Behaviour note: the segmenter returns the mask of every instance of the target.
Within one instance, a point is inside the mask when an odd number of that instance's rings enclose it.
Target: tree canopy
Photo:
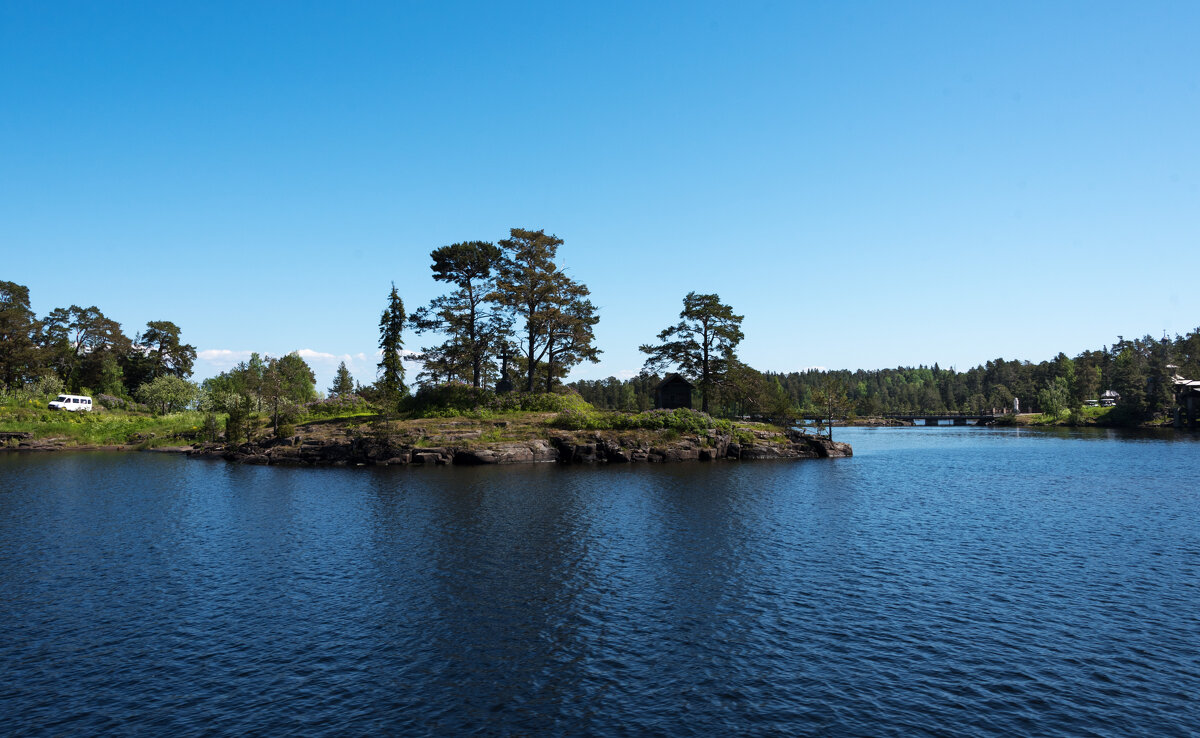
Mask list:
[[[38,375],[40,362],[38,343],[40,336],[40,327],[30,306],[29,291],[27,287],[12,282],[0,281],[0,381],[7,385],[17,385]]]
[[[294,352],[278,358],[267,358],[261,381],[261,395],[271,411],[274,430],[278,433],[281,415],[293,415],[295,406],[316,398],[315,377],[310,367],[298,353]]]
[[[197,393],[197,387],[193,383],[173,374],[165,374],[140,385],[135,394],[138,400],[154,408],[156,412],[163,415],[184,410],[191,404]]]

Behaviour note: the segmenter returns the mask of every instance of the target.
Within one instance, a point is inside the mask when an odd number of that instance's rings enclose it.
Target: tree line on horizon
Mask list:
[[[1108,388],[1121,394],[1121,413],[1136,421],[1162,413],[1171,405],[1171,373],[1200,378],[1200,328],[1182,337],[1119,339],[1110,347],[1035,363],[1000,358],[965,371],[929,366],[849,371],[760,372],[737,358],[742,319],[717,294],[686,294],[678,322],[657,333],[657,342],[638,347],[647,357],[640,375],[627,379],[581,380],[563,385],[569,370],[585,361],[598,362],[593,330],[600,318],[586,285],[566,273],[556,262],[562,239],[539,230],[512,228],[506,240],[459,242],[431,250],[431,272],[449,290],[408,315],[394,282],[379,321],[381,358],[374,383],[357,383],[342,362],[328,391],[329,398],[357,397],[391,412],[402,411],[411,396],[403,363],[405,330],[438,338],[412,356],[421,364],[418,394],[443,386],[466,386],[478,394],[499,387],[526,393],[573,391],[599,409],[642,411],[653,407],[655,386],[672,370],[692,382],[702,410],[718,416],[874,415],[914,412],[980,412],[1010,408],[1017,397],[1024,411],[1058,412],[1078,408]],[[203,410],[228,413],[234,423],[269,408],[276,428],[297,415],[297,407],[318,398],[313,371],[297,353],[276,357],[256,355],[197,387],[188,382],[197,351],[181,339],[179,326],[169,321],[151,321],[132,340],[96,307],[56,308],[39,320],[30,309],[28,288],[12,282],[0,282],[0,385],[10,388],[46,381],[71,391],[87,390],[119,398],[135,398],[164,412],[196,403]]]
[[[1171,377],[1175,374],[1200,380],[1200,327],[1181,337],[1155,339],[1150,336],[1131,339],[1120,338],[1111,346],[1084,351],[1072,358],[1060,352],[1055,358],[1037,363],[999,358],[967,370],[943,369],[937,365],[869,370],[807,370],[800,372],[760,372],[736,363],[717,393],[716,414],[757,414],[777,417],[784,406],[799,415],[821,415],[820,405],[828,400],[829,384],[845,395],[846,407],[857,416],[877,416],[889,413],[932,413],[1004,411],[1019,399],[1022,411],[1057,414],[1077,409],[1111,389],[1120,395],[1117,413],[1134,423],[1164,414],[1173,404]],[[579,380],[570,385],[590,403],[602,409],[643,409],[653,404],[653,391],[662,376],[645,371],[630,379]]]

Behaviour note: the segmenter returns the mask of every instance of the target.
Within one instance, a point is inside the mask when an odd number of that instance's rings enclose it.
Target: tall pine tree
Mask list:
[[[649,355],[645,363],[647,370],[658,371],[675,364],[682,374],[698,384],[701,392],[703,412],[709,412],[710,401],[715,389],[724,383],[727,370],[736,359],[735,350],[743,337],[740,327],[744,316],[734,315],[731,307],[721,303],[718,294],[699,294],[691,291],[684,299],[679,323],[659,332],[659,345],[641,345],[639,350]]]
[[[562,288],[564,277],[554,263],[557,251],[563,240],[542,230],[535,231],[513,228],[510,232],[510,238],[498,242],[505,252],[496,283],[496,294],[500,303],[511,310],[523,323],[523,330],[517,344],[524,355],[526,375],[525,391],[533,392],[538,366],[548,349],[548,335],[547,312]]]
[[[483,386],[489,376],[495,374],[495,361],[507,336],[511,319],[492,302],[496,270],[502,259],[502,251],[490,242],[474,241],[449,245],[434,250],[431,254],[434,280],[453,284],[457,288],[448,294],[436,298],[426,307],[418,309],[410,322],[418,333],[433,331],[445,335],[446,339],[442,344],[422,349],[429,378],[447,379],[460,375],[469,380],[475,388]]]
[[[555,263],[557,249],[563,242],[561,238],[538,231],[510,229],[510,238],[498,242],[505,254],[495,284],[494,298],[522,323],[514,341],[524,360],[525,391],[533,392],[538,376],[544,376],[547,390],[574,365],[582,361],[597,361],[598,350],[594,346],[593,327],[598,320],[586,286],[571,279]]]

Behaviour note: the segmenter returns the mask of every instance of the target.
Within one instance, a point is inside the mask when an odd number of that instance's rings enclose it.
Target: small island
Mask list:
[[[687,293],[678,321],[657,333],[657,342],[638,346],[647,357],[639,380],[655,386],[654,401],[627,393],[617,407],[590,403],[566,380],[573,367],[600,359],[593,330],[600,318],[587,286],[565,272],[556,255],[564,240],[542,230],[513,228],[506,239],[453,243],[430,252],[432,277],[448,290],[409,315],[394,282],[379,320],[379,360],[374,383],[356,383],[343,361],[326,393],[317,393],[315,373],[298,351],[275,357],[256,354],[198,385],[188,381],[197,352],[172,321],[152,321],[132,340],[96,307],[59,308],[37,321],[26,286],[0,282],[0,317],[18,340],[0,363],[0,440],[5,448],[20,450],[113,449],[167,450],[246,463],[297,466],[466,465],[550,462],[579,464],[848,457],[851,447],[821,434],[830,424],[801,429],[791,403],[777,383],[737,359],[743,318],[715,294]],[[404,349],[406,330],[435,339],[418,351]],[[842,406],[816,392],[813,402],[831,418]],[[406,363],[417,367],[415,390],[408,385]]]
[[[6,338],[0,356],[0,447],[14,450],[165,449],[250,463],[306,465],[494,464],[527,462],[608,463],[851,456],[850,446],[832,441],[835,425],[1012,425],[1195,426],[1200,393],[1197,331],[1176,338],[1119,340],[1112,348],[1036,363],[998,359],[962,372],[933,365],[879,370],[760,371],[739,359],[743,318],[716,293],[687,292],[677,319],[658,331],[636,348],[646,357],[640,371],[622,370],[625,379],[569,380],[574,369],[601,356],[594,331],[601,318],[588,286],[565,270],[557,253],[564,240],[543,230],[511,228],[507,238],[454,243],[431,250],[429,270],[445,291],[409,314],[394,282],[378,319],[378,355],[373,382],[357,382],[343,361],[325,392],[300,351],[275,356],[257,353],[199,384],[190,380],[198,353],[172,320],[152,320],[131,338],[96,306],[57,307],[39,319],[32,310],[27,286],[0,280],[0,325]],[[404,348],[408,333],[428,339],[416,350]]]
[[[561,412],[513,412],[487,417],[435,417],[390,421],[364,417],[314,421],[295,427],[295,434],[287,437],[267,435],[243,444],[201,443],[187,450],[190,456],[253,464],[291,466],[342,466],[475,465],[536,463],[604,464],[851,457],[851,446],[819,436],[760,422],[737,422],[715,419],[703,413],[683,408],[635,413],[599,413],[578,407],[583,401],[565,395],[563,399],[577,407]]]
[[[31,409],[22,413],[24,430],[0,431],[0,448],[15,451],[137,450],[184,453],[192,457],[251,464],[293,466],[336,466],[476,465],[533,463],[588,464],[831,458],[852,456],[851,447],[822,435],[768,422],[722,419],[685,407],[637,412],[597,411],[574,392],[500,395],[464,387],[443,386],[420,393],[410,401],[417,409],[403,417],[381,415],[368,401],[353,395],[316,400],[306,405],[298,422],[272,427],[270,417],[234,417],[232,442],[206,414],[191,410],[160,417],[136,408],[103,408],[84,414]],[[474,407],[454,411],[444,403],[468,396]]]

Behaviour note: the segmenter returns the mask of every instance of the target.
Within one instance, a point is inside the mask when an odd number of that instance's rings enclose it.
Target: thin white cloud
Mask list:
[[[228,370],[238,363],[249,359],[252,352],[226,349],[205,349],[197,352],[197,359],[205,363],[218,372]]]
[[[330,363],[344,361],[350,362],[354,359],[350,354],[339,355],[318,351],[306,348],[301,349],[296,352],[299,356],[310,362]]]
[[[624,369],[618,371],[617,376],[622,379],[629,379],[638,376],[639,372],[635,370]]]

